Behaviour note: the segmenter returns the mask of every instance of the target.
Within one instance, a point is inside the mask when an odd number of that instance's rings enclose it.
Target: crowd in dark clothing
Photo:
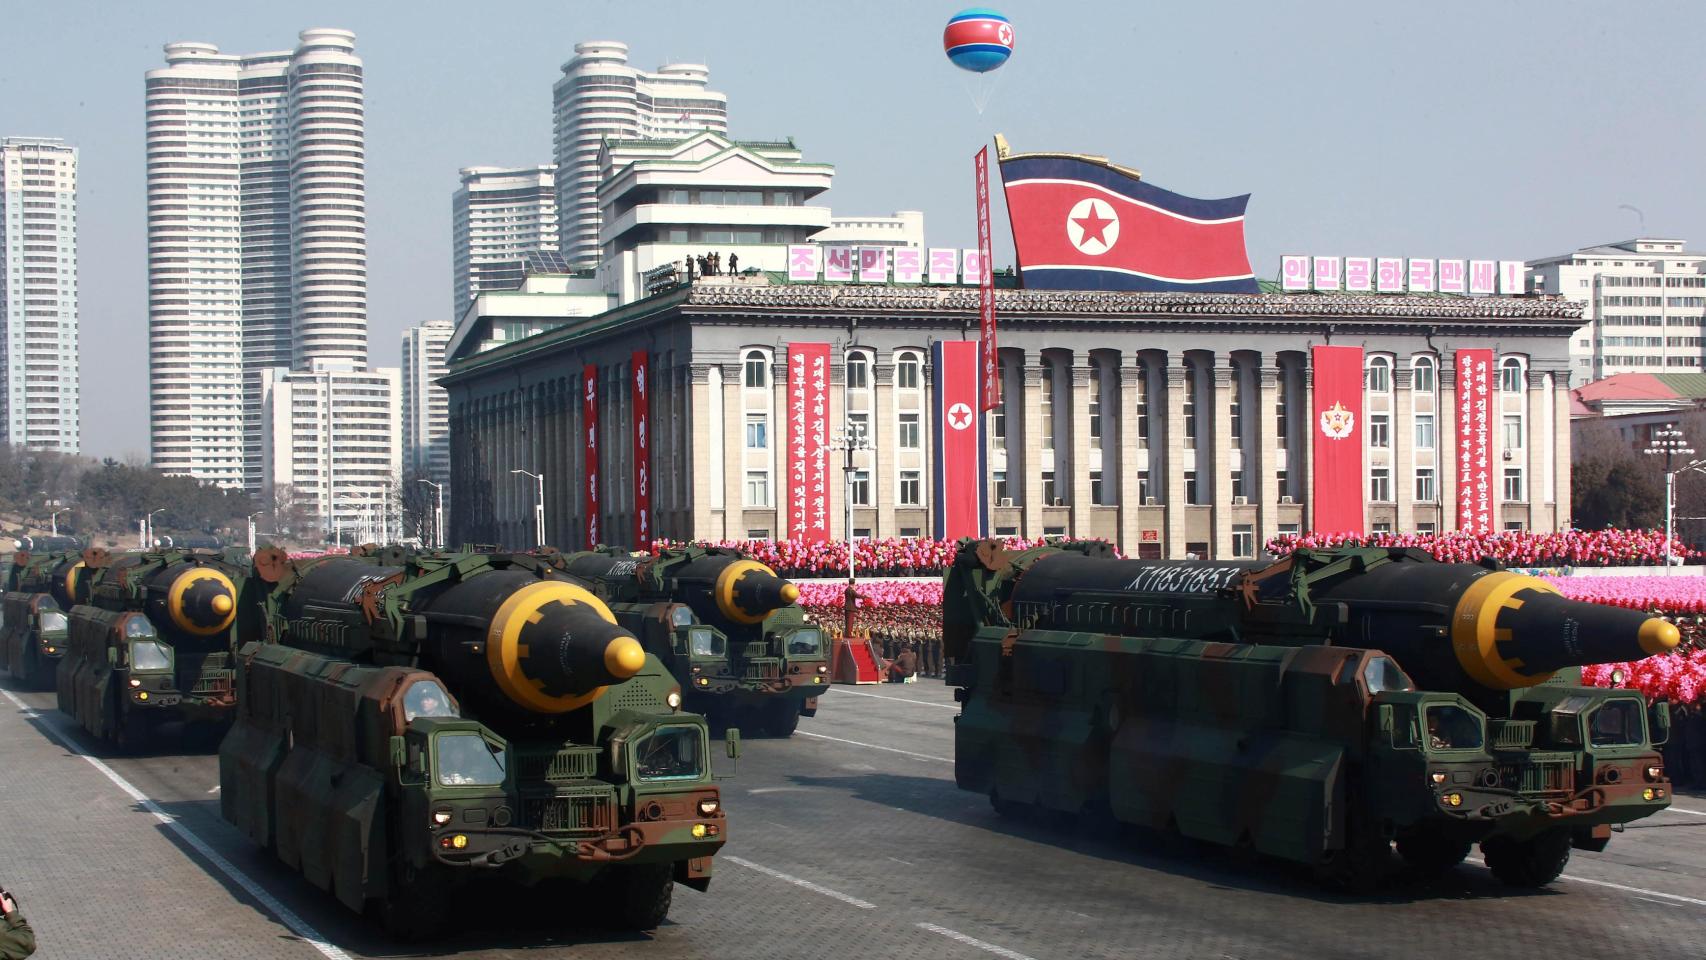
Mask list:
[[[689,256],[687,260],[688,273],[690,281],[694,276],[704,277],[724,275],[724,270],[722,256],[715,252],[697,256]],[[739,274],[738,254],[732,252],[728,255],[726,274],[732,276]]]
[[[1670,741],[1662,748],[1666,770],[1674,786],[1687,789],[1706,790],[1706,714],[1700,702],[1678,706],[1673,704]]]

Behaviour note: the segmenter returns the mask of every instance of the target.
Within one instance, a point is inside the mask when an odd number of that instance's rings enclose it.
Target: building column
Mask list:
[[[1302,403],[1301,415],[1292,422],[1302,424],[1304,429],[1292,432],[1291,442],[1301,442],[1300,462],[1304,465],[1303,475],[1298,486],[1299,499],[1305,506],[1301,512],[1300,533],[1306,534],[1312,531],[1315,523],[1314,460],[1314,436],[1319,427],[1314,411],[1313,380],[1313,363],[1306,363],[1298,370],[1301,396],[1296,398]]]
[[[745,537],[744,504],[745,491],[744,478],[744,373],[743,364],[737,355],[734,361],[722,365],[723,404],[721,436],[716,438],[723,446],[723,528],[718,537],[728,539],[737,539]]]
[[[1023,369],[1023,418],[1025,443],[1023,461],[1023,518],[1021,534],[1028,539],[1042,536],[1043,524],[1041,479],[1043,460],[1038,444],[1042,436],[1041,403],[1042,365],[1027,362]],[[1009,478],[1013,470],[1009,467]],[[1032,359],[1028,354],[1026,360]]]
[[[1250,481],[1251,462],[1245,462],[1246,488],[1254,491],[1258,499],[1257,552],[1278,534],[1278,502],[1280,494],[1276,473],[1282,463],[1277,418],[1278,380],[1281,373],[1274,354],[1262,354],[1256,378],[1258,384],[1256,410],[1258,443],[1255,467],[1258,472],[1254,485]]]
[[[1082,538],[1091,536],[1093,527],[1089,468],[1091,460],[1090,421],[1089,411],[1091,390],[1100,388],[1092,380],[1092,368],[1086,355],[1075,352],[1069,372],[1070,445],[1066,471],[1071,477],[1069,492],[1057,471],[1057,485],[1070,499],[1070,534]]]
[[[1116,452],[1119,479],[1118,548],[1125,556],[1136,556],[1141,537],[1140,508],[1142,504],[1138,479],[1140,453],[1137,446],[1139,431],[1137,416],[1137,400],[1143,368],[1133,365],[1123,365],[1117,370],[1118,384],[1118,414],[1112,421],[1115,426],[1113,446],[1108,444],[1108,430],[1104,426],[1104,464],[1111,448]]]
[[[1438,485],[1441,508],[1437,531],[1441,534],[1459,529],[1461,525],[1457,512],[1457,476],[1461,453],[1457,445],[1457,420],[1456,365],[1442,350],[1436,372],[1439,379],[1439,407],[1436,411],[1436,481]]]
[[[873,490],[872,537],[894,536],[897,531],[895,519],[897,449],[899,440],[895,403],[893,378],[895,366],[892,362],[872,361],[871,368],[874,407],[871,421],[872,441],[871,466]],[[921,423],[920,436],[922,441],[924,430]]]
[[[772,538],[781,539],[790,535],[786,532],[788,493],[786,430],[788,415],[788,387],[789,363],[784,349],[779,348],[773,356],[768,427],[769,432],[767,454],[769,464],[771,517],[768,523]]]
[[[1184,468],[1188,465],[1184,445],[1184,422],[1183,403],[1186,369],[1181,358],[1169,354],[1165,371],[1166,434],[1165,438],[1166,464],[1165,510],[1166,524],[1166,559],[1181,559],[1185,556],[1186,533],[1186,512]]]
[[[1414,474],[1414,453],[1413,370],[1408,362],[1401,362],[1395,357],[1392,369],[1393,384],[1392,437],[1392,491],[1396,508],[1394,532],[1400,534],[1412,533],[1415,529]]]
[[[687,530],[694,539],[721,539],[721,518],[725,508],[723,492],[724,473],[713,450],[721,450],[723,427],[721,414],[723,394],[720,384],[721,367],[703,363],[692,363],[689,368],[687,436],[678,439],[687,455],[683,465],[690,471],[688,479]],[[697,469],[700,459],[692,448],[696,445],[706,452],[703,470]]]
[[[1228,354],[1215,354],[1212,370],[1212,404],[1213,428],[1210,440],[1212,452],[1212,537],[1209,558],[1229,558],[1233,556],[1231,535],[1232,527],[1232,498],[1231,473],[1232,455],[1231,415],[1232,381],[1236,371]]]
[[[1549,411],[1546,393],[1547,371],[1536,369],[1531,363],[1526,371],[1528,392],[1525,405],[1524,434],[1526,461],[1524,472],[1525,494],[1529,515],[1527,527],[1530,531],[1550,531],[1555,522],[1546,516],[1547,492],[1544,482],[1548,456],[1552,438],[1545,429]]]
[[[1550,442],[1553,459],[1553,486],[1551,497],[1554,502],[1553,529],[1557,531],[1569,530],[1573,525],[1572,456],[1571,442],[1569,369],[1554,371],[1552,395],[1553,418]]]

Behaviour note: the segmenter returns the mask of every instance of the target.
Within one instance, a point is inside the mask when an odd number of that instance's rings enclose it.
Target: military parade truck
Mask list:
[[[235,713],[233,647],[241,638],[255,635],[259,619],[240,615],[246,567],[242,554],[176,550],[112,554],[98,547],[85,550],[76,606],[70,606],[68,652],[57,677],[58,706],[92,734],[130,750],[145,746],[159,726],[174,721],[218,731]]]
[[[1103,548],[1004,550],[994,541],[966,541],[944,579],[944,648],[962,711],[956,721],[955,774],[959,787],[988,795],[998,811],[1086,812],[1311,865],[1331,881],[1357,886],[1379,878],[1395,842],[1401,857],[1422,869],[1449,869],[1478,843],[1492,872],[1508,885],[1540,886],[1558,877],[1573,848],[1603,850],[1614,826],[1651,815],[1669,804],[1670,786],[1657,746],[1668,737],[1669,709],[1632,691],[1580,686],[1580,665],[1635,660],[1676,647],[1677,627],[1642,613],[1565,599],[1547,582],[1483,564],[1447,564],[1413,549],[1304,550],[1273,564],[1122,560]]]
[[[708,728],[702,716],[683,711],[679,684],[590,592],[535,556],[473,553],[417,554],[388,550],[372,556],[293,560],[267,547],[254,557],[266,642],[247,643],[238,654],[238,720],[220,749],[221,808],[225,819],[353,910],[373,910],[398,938],[428,937],[455,914],[455,897],[475,885],[578,885],[572,900],[592,904],[600,918],[620,927],[650,930],[666,918],[675,882],[706,890],[727,826],[710,765]],[[738,731],[730,731],[727,753],[737,755]]]
[[[715,721],[757,727],[776,737],[792,736],[801,716],[815,714],[817,697],[829,688],[828,648],[821,629],[807,622],[797,603],[799,588],[764,565],[732,549],[693,547],[667,548],[655,556],[615,548],[549,556],[553,566],[589,584],[628,630],[665,664],[687,691],[687,706]]]
[[[53,686],[58,665],[65,653],[68,633],[67,611],[82,568],[80,552],[59,551],[34,554],[21,550],[13,555],[5,593],[0,599],[0,666],[25,687],[43,689]]]

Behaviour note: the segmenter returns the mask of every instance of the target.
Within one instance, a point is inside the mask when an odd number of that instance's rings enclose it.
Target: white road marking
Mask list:
[[[1688,815],[1702,817],[1706,817],[1706,811],[1670,806],[1658,812],[1665,813],[1671,813]]]
[[[909,866],[916,865],[912,862],[897,858],[891,856],[885,858],[891,861]]]
[[[85,760],[122,791],[271,913],[294,934],[329,960],[352,960],[349,954],[329,942],[313,927],[216,851],[205,841],[101,760],[88,754],[73,740],[57,729],[54,723],[26,704],[8,690],[0,688],[0,692],[31,720],[40,720],[43,729],[69,751]]]
[[[782,786],[778,787],[752,788],[747,791],[749,794],[760,795],[775,793],[790,792],[812,792],[813,788],[796,786]]]
[[[932,923],[920,922],[916,926],[929,931],[947,937],[960,943],[980,949],[1011,960],[1033,960],[1033,958],[1014,950],[996,945]]]
[[[958,711],[960,708],[960,704],[944,704],[913,700],[905,698],[882,695],[852,690],[846,690],[837,688],[834,692],[838,695],[851,695],[902,703],[911,705]]]
[[[797,731],[796,735],[846,744],[881,751],[894,753],[918,759],[953,764],[953,759],[923,754],[890,747],[872,744],[803,731]]]
[[[1625,892],[1641,897],[1659,898],[1663,900],[1706,907],[1706,899],[1699,899],[1601,880],[1593,879],[1571,874],[1562,874],[1561,879]],[[1483,858],[1471,856],[1465,861],[1485,866],[1485,862]]]
[[[736,864],[811,891],[840,901],[862,909],[871,910],[877,909],[875,904],[786,873],[734,856],[722,854],[717,859]]]
[[[207,791],[209,795],[219,793],[221,789],[220,785],[215,784],[212,788]]]

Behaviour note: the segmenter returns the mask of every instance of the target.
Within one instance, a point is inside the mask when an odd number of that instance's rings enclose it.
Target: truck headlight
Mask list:
[[[666,704],[673,710],[679,710],[683,701],[680,693],[676,691],[671,691],[666,697]]]
[[[699,813],[703,816],[710,816],[716,813],[720,807],[720,801],[716,798],[703,798],[698,801],[698,807]]]
[[[431,815],[432,822],[434,826],[441,826],[447,823],[451,820],[453,815],[451,810],[441,808],[433,811]]]
[[[1648,765],[1644,771],[1645,777],[1650,781],[1656,781],[1660,779],[1665,775],[1662,766],[1656,765]]]

